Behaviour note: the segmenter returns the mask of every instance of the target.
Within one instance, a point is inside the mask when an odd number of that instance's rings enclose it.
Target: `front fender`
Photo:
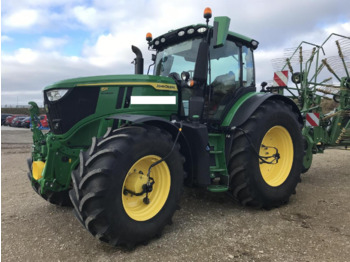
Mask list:
[[[107,119],[117,120],[113,127],[117,127],[116,123],[117,123],[121,120],[133,123],[134,124],[139,124],[141,123],[157,127],[163,129],[172,135],[174,140],[179,130],[177,126],[170,121],[160,117],[147,115],[122,114],[117,114],[108,117]],[[179,138],[178,142],[181,148],[180,150],[181,154],[185,157],[186,161],[184,167],[186,174],[191,176],[193,172],[192,158],[193,158],[190,145],[186,138],[182,132]]]
[[[178,139],[178,143],[180,146],[180,153],[185,157],[184,169],[186,174],[185,177],[185,183],[190,186],[194,185],[205,186],[210,183],[209,168],[209,155],[206,149],[208,139],[208,135],[206,126],[201,124],[195,125],[188,123],[182,123],[182,132]],[[143,115],[122,114],[118,114],[109,117],[106,119],[113,119],[118,121],[122,120],[130,122],[134,124],[142,123],[160,128],[166,131],[172,135],[174,140],[179,131],[179,127],[170,121],[160,117],[155,116]]]

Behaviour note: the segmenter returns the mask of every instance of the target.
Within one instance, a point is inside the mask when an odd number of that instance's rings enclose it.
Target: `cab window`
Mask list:
[[[211,61],[211,72],[210,79],[208,78],[209,83],[211,87],[210,102],[209,109],[209,119],[220,119],[221,116],[225,107],[231,99],[233,99],[236,89],[240,87],[240,72],[241,68],[240,66],[241,62],[240,49],[234,42],[227,41],[225,45],[222,47],[214,49],[211,49],[210,53]]]
[[[246,87],[253,86],[255,85],[254,80],[254,72],[253,53],[249,47],[243,46],[242,48],[242,52],[243,70],[243,86]]]

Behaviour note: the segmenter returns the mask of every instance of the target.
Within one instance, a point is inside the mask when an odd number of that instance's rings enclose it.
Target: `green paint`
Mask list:
[[[132,91],[131,96],[175,96],[177,102],[177,90],[160,90],[155,88],[157,83],[163,86],[166,84],[174,85],[174,81],[170,78],[155,76],[133,75],[130,76],[122,75],[120,76],[101,76],[70,79],[58,82],[45,88],[44,90],[63,88],[78,88],[85,89],[94,86],[100,87],[99,95],[96,107],[95,113],[84,118],[78,122],[64,134],[54,134],[50,132],[45,135],[33,123],[33,148],[32,157],[34,161],[44,161],[46,164],[39,182],[43,193],[48,189],[55,191],[61,191],[69,188],[71,183],[71,178],[70,174],[79,162],[79,154],[81,150],[86,150],[91,144],[92,136],[100,137],[104,135],[108,127],[113,125],[113,120],[106,120],[107,117],[120,113],[139,114],[159,116],[169,120],[171,114],[177,113],[177,104],[173,105],[137,105],[129,104],[126,107],[126,91],[128,87],[132,87]],[[31,101],[31,117],[35,120],[39,112],[36,104]],[[123,87],[125,88],[120,109],[116,109],[119,91]]]
[[[262,94],[260,93],[251,92],[246,94],[239,99],[230,110],[226,116],[222,124],[222,126],[230,126],[230,122],[231,123],[233,118],[240,107],[241,106],[251,97],[257,95]]]
[[[215,164],[214,166],[210,166],[210,172],[212,177],[215,177],[228,176],[227,166],[226,165],[225,144],[225,134],[211,133],[209,133],[209,145],[214,149],[209,152],[212,158],[213,156],[215,160]],[[226,179],[226,184],[225,182],[226,187],[228,185],[227,183],[228,179]]]
[[[227,38],[229,26],[230,24],[230,18],[226,17],[227,16],[223,16],[221,17],[215,17],[214,21],[214,25],[216,22],[218,25],[217,35],[216,42],[214,47],[220,47],[224,45]]]

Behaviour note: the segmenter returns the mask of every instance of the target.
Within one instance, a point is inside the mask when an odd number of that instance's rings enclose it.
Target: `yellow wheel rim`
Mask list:
[[[288,177],[292,167],[294,154],[293,143],[291,137],[289,133],[284,127],[280,126],[274,126],[266,133],[262,141],[259,153],[260,156],[272,156],[277,153],[273,147],[277,148],[280,156],[277,165],[275,160],[273,164],[261,163],[261,161],[259,166],[261,174],[265,182],[272,187],[276,187],[281,185]],[[274,158],[270,158],[265,160],[269,162]]]
[[[151,170],[150,177],[152,177],[154,181],[152,192],[148,192],[149,204],[145,204],[143,200],[146,196],[146,192],[140,196],[136,196],[129,193],[124,195],[124,190],[126,189],[135,193],[139,193],[143,191],[142,186],[148,182],[147,173],[150,165],[161,159],[159,156],[153,155],[148,155],[138,160],[130,169],[123,183],[122,196],[122,201],[124,209],[130,218],[137,221],[145,221],[151,219],[160,212],[166,201],[170,192],[171,180],[170,172],[168,166],[165,161],[162,162],[155,166]]]

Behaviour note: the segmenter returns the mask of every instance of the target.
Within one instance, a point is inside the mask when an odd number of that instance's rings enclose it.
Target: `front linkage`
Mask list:
[[[57,194],[60,194],[66,191],[64,199],[69,205],[68,191],[70,187],[71,181],[70,175],[72,166],[75,166],[78,159],[80,149],[72,149],[65,146],[58,137],[49,132],[45,134],[39,129],[40,123],[39,116],[39,108],[35,102],[29,102],[30,106],[31,128],[33,135],[32,158],[28,160],[29,171],[28,175],[31,181],[33,187],[38,194],[51,202],[48,196],[54,195],[57,199]],[[66,205],[61,201],[54,201],[54,204]]]

